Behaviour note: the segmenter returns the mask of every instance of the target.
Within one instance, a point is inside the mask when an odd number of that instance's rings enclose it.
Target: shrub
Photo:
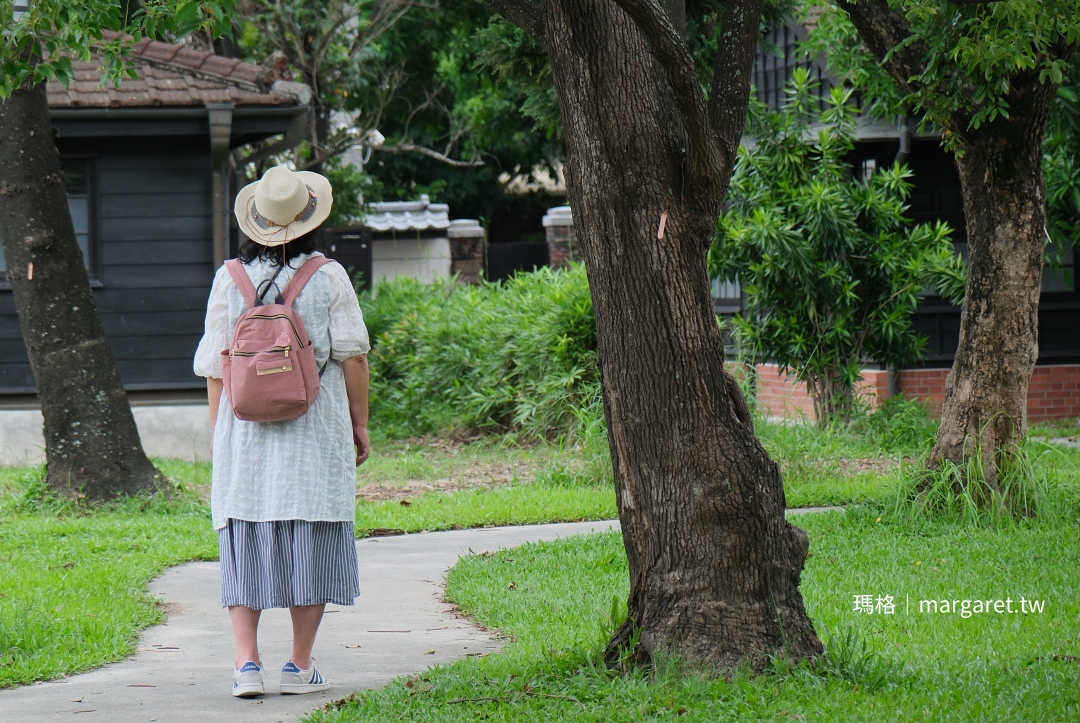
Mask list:
[[[388,434],[403,436],[453,430],[471,431],[482,430],[513,431],[536,437],[559,437],[594,423],[596,414],[583,411],[597,406],[599,379],[591,298],[583,266],[561,271],[545,269],[517,275],[508,281],[471,286],[440,280],[428,287],[408,278],[379,283],[374,292],[360,295],[373,345],[372,415]]]
[[[926,453],[934,440],[937,426],[922,401],[896,396],[887,399],[880,407],[871,413],[855,420],[853,424],[854,431],[867,434],[884,453],[899,453],[917,455]]]
[[[782,112],[769,112],[759,105],[753,107],[746,130],[756,143],[742,147],[731,182],[730,209],[719,218],[717,236],[709,254],[710,273],[721,280],[741,282],[747,314],[733,321],[742,350],[754,362],[771,360],[809,386],[819,424],[850,419],[855,401],[854,391],[866,358],[902,366],[918,358],[926,341],[912,330],[911,319],[921,291],[932,286],[952,301],[962,298],[964,272],[945,225],[912,225],[904,214],[911,189],[910,172],[898,164],[866,175],[852,172],[848,158],[855,144],[857,115],[849,89],[834,88],[823,104],[818,101],[817,84],[804,69],[795,69]]]

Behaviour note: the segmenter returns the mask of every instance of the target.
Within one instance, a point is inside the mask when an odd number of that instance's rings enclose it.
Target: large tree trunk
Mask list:
[[[122,383],[104,333],[71,222],[58,155],[49,118],[45,84],[17,90],[0,105],[0,234],[25,344],[37,385],[44,421],[48,485],[57,492],[100,500],[161,488],[162,477],[145,456]]]
[[[642,664],[667,651],[696,663],[730,669],[746,662],[759,669],[775,654],[797,660],[822,652],[798,589],[808,545],[807,535],[784,520],[785,499],[779,470],[757,440],[738,389],[723,367],[724,352],[708,289],[704,251],[713,234],[728,178],[709,189],[688,187],[684,133],[667,83],[638,27],[608,0],[553,0],[543,5],[554,78],[564,121],[569,198],[594,300],[611,454],[631,584],[627,620],[610,643],[609,657],[616,657],[636,632],[641,635],[633,658]],[[666,212],[663,236],[657,233]]]
[[[941,422],[929,466],[937,468],[945,459],[958,465],[973,457],[980,457],[988,486],[998,491],[1000,471],[1026,436],[1028,386],[1038,354],[1038,311],[1045,245],[1045,197],[1041,172],[1041,146],[1049,108],[1057,87],[1030,82],[1016,90],[1010,100],[1010,116],[963,133],[963,153],[956,160],[962,187],[968,238],[968,272],[958,348],[947,382]]]

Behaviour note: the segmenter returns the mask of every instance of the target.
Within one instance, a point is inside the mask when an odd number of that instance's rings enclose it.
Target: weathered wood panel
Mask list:
[[[212,250],[203,238],[196,240],[174,240],[116,241],[106,244],[101,250],[101,262],[104,267],[143,266],[159,264],[204,265],[212,263]]]
[[[205,193],[142,193],[131,191],[120,193],[100,193],[98,199],[98,212],[100,217],[111,219],[124,218],[141,219],[157,227],[156,218],[168,218],[175,219],[178,215],[187,213],[188,217],[211,216]]]
[[[152,224],[141,218],[109,218],[100,220],[99,227],[101,237],[110,240],[109,246],[118,243],[140,243],[162,241],[174,243],[197,242],[199,245],[212,237],[212,216],[175,216],[173,217],[157,217]],[[212,255],[212,250],[208,249],[206,253],[208,258]]]
[[[93,292],[125,384],[157,388],[186,387],[198,382],[191,370],[193,355],[202,333],[206,302],[213,278],[211,177],[208,141],[204,138],[170,138],[166,144],[154,139],[101,139],[61,138],[59,144],[62,154],[92,158],[90,188],[93,237],[91,273],[101,285]],[[26,391],[33,383],[10,293],[0,291],[0,392]]]
[[[28,362],[8,364],[0,362],[0,389],[5,393],[19,393],[29,391],[35,388],[35,382]]]

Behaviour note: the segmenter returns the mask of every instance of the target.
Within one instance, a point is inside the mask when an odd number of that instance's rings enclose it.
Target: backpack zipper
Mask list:
[[[284,314],[268,315],[252,314],[246,317],[249,319],[260,319],[264,320],[277,319],[285,319],[290,325],[293,331],[294,337],[298,343],[300,348],[303,348],[297,329],[288,315]]]
[[[253,352],[230,350],[230,357],[239,356],[253,356],[264,353],[273,352],[284,352],[285,358],[288,358],[291,350],[291,344],[283,347],[272,347],[268,349]]]

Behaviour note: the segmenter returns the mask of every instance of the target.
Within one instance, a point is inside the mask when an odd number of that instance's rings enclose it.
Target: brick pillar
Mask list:
[[[483,277],[484,239],[484,231],[477,220],[471,219],[460,219],[451,221],[447,231],[451,255],[451,275],[455,275],[463,282],[473,284],[479,284]]]
[[[549,209],[548,213],[542,218],[542,224],[545,228],[547,244],[549,251],[549,264],[552,268],[557,269],[565,267],[569,262],[578,258],[575,252],[576,244],[576,234],[574,228],[571,210],[569,206],[560,206]]]

